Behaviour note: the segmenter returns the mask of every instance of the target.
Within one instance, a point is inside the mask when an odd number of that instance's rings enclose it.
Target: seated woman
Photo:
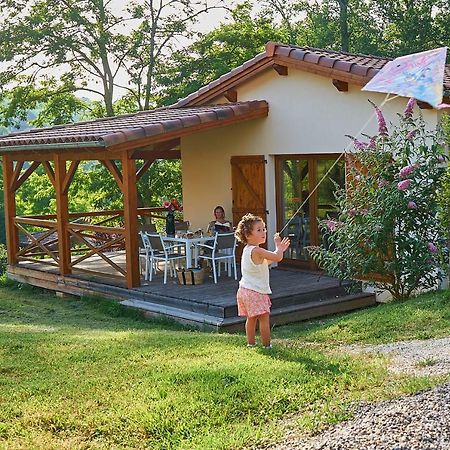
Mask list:
[[[207,229],[207,233],[211,235],[217,232],[229,232],[233,231],[232,221],[225,219],[225,214],[223,206],[217,206],[214,211],[215,220],[211,221],[208,225]]]

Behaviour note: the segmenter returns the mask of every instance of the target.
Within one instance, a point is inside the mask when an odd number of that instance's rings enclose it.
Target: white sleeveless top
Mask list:
[[[272,293],[269,283],[269,268],[268,261],[264,260],[261,264],[255,264],[251,257],[252,250],[257,246],[250,245],[246,245],[243,250],[241,261],[241,267],[242,277],[238,286],[245,288],[261,293],[268,294]]]

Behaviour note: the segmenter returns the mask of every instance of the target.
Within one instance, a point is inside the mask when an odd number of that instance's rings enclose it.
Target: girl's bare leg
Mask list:
[[[246,329],[247,343],[251,345],[255,345],[256,343],[255,337],[256,331],[256,325],[258,317],[247,317],[245,328]]]
[[[271,342],[270,331],[270,324],[269,313],[268,313],[258,316],[259,322],[259,329],[263,346],[269,346]]]

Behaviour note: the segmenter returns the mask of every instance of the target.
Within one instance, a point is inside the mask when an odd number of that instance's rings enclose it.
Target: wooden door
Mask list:
[[[245,213],[252,213],[259,216],[266,222],[266,204],[265,181],[265,160],[263,155],[254,155],[250,156],[235,156],[231,158],[232,176],[232,205],[233,223],[235,227]],[[237,252],[240,257],[241,247]]]

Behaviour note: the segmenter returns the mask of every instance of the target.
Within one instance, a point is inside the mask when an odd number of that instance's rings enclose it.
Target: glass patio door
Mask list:
[[[345,180],[345,166],[344,161],[339,161],[334,167],[330,173],[307,200],[310,193],[336,160],[337,155],[302,155],[278,156],[276,161],[277,205],[277,216],[278,230],[282,229],[297,210],[303,205],[300,210],[290,222],[283,234],[290,237],[291,243],[289,250],[285,254],[284,263],[311,269],[315,268],[307,250],[307,246],[320,244],[323,238],[318,227],[318,221],[323,219],[336,217],[335,198],[334,199],[335,183],[339,186],[344,186]]]

